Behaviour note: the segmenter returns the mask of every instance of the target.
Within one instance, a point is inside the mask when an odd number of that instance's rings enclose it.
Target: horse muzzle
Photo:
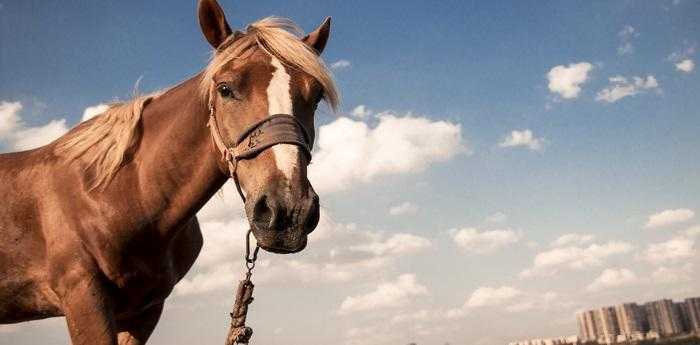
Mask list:
[[[270,252],[286,254],[299,252],[307,246],[307,237],[316,227],[319,221],[320,210],[318,195],[309,187],[303,197],[291,197],[287,195],[280,195],[273,190],[261,193],[246,203],[246,211],[248,219],[259,246],[265,250]]]

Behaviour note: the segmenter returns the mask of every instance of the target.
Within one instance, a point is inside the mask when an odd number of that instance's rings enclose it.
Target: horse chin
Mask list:
[[[259,245],[265,251],[277,254],[293,254],[301,251],[304,249],[306,245],[303,245],[302,247],[294,249],[283,248],[277,247]]]
[[[307,236],[303,235],[300,240],[286,240],[273,235],[274,236],[259,236],[254,229],[253,233],[256,237],[258,246],[268,252],[279,254],[289,254],[298,253],[307,247]]]

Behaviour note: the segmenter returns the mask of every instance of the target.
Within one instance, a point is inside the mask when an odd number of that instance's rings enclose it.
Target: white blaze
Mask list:
[[[271,65],[275,68],[269,85],[267,89],[268,105],[268,111],[269,115],[280,114],[292,114],[292,103],[290,91],[290,77],[285,68],[279,60],[273,56],[271,59]],[[291,179],[293,171],[297,168],[299,150],[296,145],[286,144],[279,144],[272,147],[274,157],[277,168],[284,174],[287,179]]]

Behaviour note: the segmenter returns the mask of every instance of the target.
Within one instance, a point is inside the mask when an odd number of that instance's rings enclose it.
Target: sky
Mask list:
[[[513,340],[576,334],[575,311],[611,304],[700,295],[700,159],[700,81],[697,68],[700,37],[700,2],[687,0],[562,2],[558,1],[424,1],[221,1],[231,25],[238,28],[270,14],[288,17],[310,32],[327,16],[333,16],[332,35],[323,57],[334,73],[343,96],[343,107],[337,115],[321,108],[317,115],[317,139],[309,175],[322,200],[322,220],[303,253],[283,256],[263,252],[255,274],[256,298],[248,318],[257,344],[503,344]],[[162,2],[124,1],[102,2],[31,0],[0,3],[0,152],[24,150],[48,143],[82,120],[103,111],[105,103],[129,99],[136,84],[144,93],[177,84],[205,67],[210,50],[197,25],[194,1]],[[243,233],[247,230],[235,189],[229,185],[199,213],[205,238],[204,249],[193,269],[174,290],[149,344],[223,343],[235,285],[243,273]],[[64,344],[69,341],[62,318],[0,327],[0,344]]]

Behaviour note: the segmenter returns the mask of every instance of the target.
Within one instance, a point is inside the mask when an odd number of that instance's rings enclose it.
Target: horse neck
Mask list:
[[[138,177],[143,193],[144,205],[149,217],[160,230],[167,231],[190,220],[223,184],[226,180],[220,165],[220,155],[213,144],[207,124],[209,113],[205,100],[199,95],[200,74],[167,91],[153,100],[144,110],[142,119],[143,123],[143,134],[138,152]]]

